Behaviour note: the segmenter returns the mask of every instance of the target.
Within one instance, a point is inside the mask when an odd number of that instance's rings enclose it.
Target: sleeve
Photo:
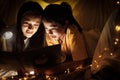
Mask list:
[[[87,59],[88,57],[85,45],[82,33],[80,33],[74,25],[72,26],[71,27],[67,29],[67,32],[66,41],[68,45],[66,46],[68,46],[68,50],[70,51],[72,55],[73,61],[77,61]]]

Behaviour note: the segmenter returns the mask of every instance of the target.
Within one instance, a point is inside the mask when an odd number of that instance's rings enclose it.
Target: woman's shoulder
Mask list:
[[[69,25],[67,29],[67,33],[72,34],[81,34],[83,33],[79,31],[76,25],[72,24],[73,25]]]

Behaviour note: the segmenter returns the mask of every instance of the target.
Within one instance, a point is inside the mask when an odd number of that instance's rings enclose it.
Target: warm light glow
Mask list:
[[[110,53],[111,57],[113,54],[114,53]]]
[[[120,1],[117,1],[117,4],[120,4]]]
[[[31,78],[35,78],[37,76],[31,76]]]
[[[12,76],[11,78],[13,79],[15,77]]]
[[[96,62],[98,61],[94,60],[95,63],[98,63]]]
[[[118,24],[115,28],[116,31],[119,32],[120,32],[120,26]]]
[[[92,64],[89,66],[92,67]]]
[[[100,65],[97,65],[97,69],[99,66]]]
[[[22,80],[22,78],[19,78],[19,80]]]
[[[119,38],[117,38],[114,40],[118,42],[119,40]]]
[[[117,42],[114,42],[115,45],[117,45]]]
[[[55,76],[53,80],[57,80],[57,78]]]
[[[99,58],[103,57],[101,56],[103,55],[99,55]]]
[[[31,72],[28,74],[33,75],[36,73],[34,71],[29,71]]]
[[[108,48],[104,48],[104,51],[110,50]]]
[[[24,77],[24,80],[27,80],[27,77]]]
[[[26,76],[30,75],[28,74],[30,73],[25,73]]]
[[[6,78],[2,77],[2,80],[6,80]]]

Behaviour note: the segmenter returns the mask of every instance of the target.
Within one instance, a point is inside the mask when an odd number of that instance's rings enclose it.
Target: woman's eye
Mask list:
[[[28,27],[30,25],[26,23],[23,24],[24,27]]]
[[[38,27],[39,25],[40,24],[35,24],[34,27]]]

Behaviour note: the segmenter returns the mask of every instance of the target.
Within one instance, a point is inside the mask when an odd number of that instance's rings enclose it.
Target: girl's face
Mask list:
[[[56,23],[52,22],[43,21],[44,27],[45,27],[46,35],[47,33],[49,37],[54,39],[57,40],[62,39],[65,33],[65,27],[61,27],[61,25]]]
[[[28,38],[32,37],[37,31],[40,25],[41,21],[42,20],[38,17],[30,16],[28,16],[27,15],[23,17],[21,23],[22,28],[21,26],[21,28],[24,36]]]

